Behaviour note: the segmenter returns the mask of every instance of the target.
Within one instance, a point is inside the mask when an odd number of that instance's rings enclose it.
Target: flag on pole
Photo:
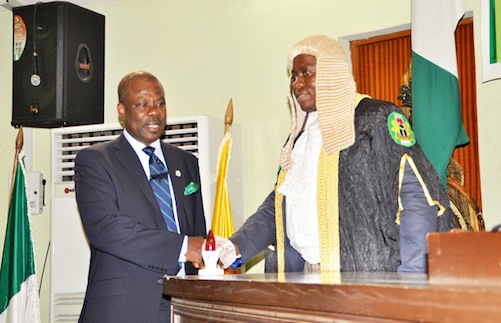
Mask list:
[[[501,0],[489,0],[489,63],[492,64],[501,62],[501,4]]]
[[[453,152],[456,146],[468,143],[469,139],[464,129],[462,118],[457,67],[455,39],[454,33],[458,23],[464,14],[463,0],[412,0],[412,25],[411,29],[412,51],[412,125],[418,141],[425,154],[437,171],[445,188],[446,187],[447,167]]]
[[[40,308],[38,286],[35,265],[34,250],[31,233],[31,227],[25,178],[24,155],[16,150],[16,160],[14,164],[13,178],[7,224],[2,261],[0,272],[0,323],[40,323]],[[20,129],[21,136],[22,138],[22,129]]]
[[[232,100],[230,99],[225,116],[225,128],[224,135],[219,147],[218,156],[218,161],[216,183],[216,190],[213,215],[211,228],[214,235],[220,236],[228,239],[234,232],[234,226],[230,204],[229,195],[227,184],[227,176],[229,163],[231,155],[232,142],[230,129],[233,121],[233,107]]]

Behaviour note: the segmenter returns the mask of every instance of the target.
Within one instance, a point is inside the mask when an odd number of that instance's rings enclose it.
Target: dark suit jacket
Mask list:
[[[206,236],[206,228],[202,202],[201,189],[189,195],[184,194],[185,188],[191,181],[201,185],[197,157],[166,143],[162,143],[162,148],[170,174],[174,190],[181,235],[170,233],[167,229],[156,200],[138,157],[126,139],[123,135],[115,140],[81,150],[75,159],[75,180],[76,198],[84,228],[90,242],[91,256],[87,290],[80,320],[82,322],[134,322],[156,322],[161,307],[162,293],[162,278],[164,274],[175,275],[178,267],[178,260],[184,236]],[[186,270],[188,274],[196,274],[196,269],[187,262]],[[169,310],[163,302],[162,311]]]

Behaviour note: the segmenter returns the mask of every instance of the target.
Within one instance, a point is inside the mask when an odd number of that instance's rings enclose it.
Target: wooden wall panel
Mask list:
[[[379,36],[363,40],[351,42],[351,51],[353,72],[357,87],[358,92],[369,95],[374,98],[380,99],[392,102],[398,106],[401,106],[401,102],[397,99],[400,94],[400,86],[402,83],[402,78],[410,62],[411,53],[410,30],[389,35]]]

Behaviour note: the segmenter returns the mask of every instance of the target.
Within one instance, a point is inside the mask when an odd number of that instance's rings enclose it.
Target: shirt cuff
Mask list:
[[[184,236],[182,247],[179,256],[178,261],[181,262],[186,262],[186,255],[188,248],[188,236]]]

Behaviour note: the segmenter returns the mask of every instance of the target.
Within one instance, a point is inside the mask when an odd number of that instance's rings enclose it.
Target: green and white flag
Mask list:
[[[38,288],[38,283],[35,266],[34,248],[32,241],[30,219],[26,187],[24,161],[20,153],[19,161],[15,175],[13,187],[10,202],[2,261],[0,272],[0,323],[40,323],[40,306]]]
[[[481,0],[481,29],[482,56],[483,78],[483,82],[485,82],[501,78],[501,0]]]
[[[425,154],[437,171],[445,188],[446,187],[447,167],[453,152],[456,146],[468,143],[469,139],[464,129],[462,118],[457,67],[456,49],[454,33],[458,23],[464,14],[463,0],[412,0],[412,25],[411,29],[412,53],[412,125],[417,140]]]
[[[501,62],[501,4],[501,0],[489,0],[489,63],[493,64]]]

